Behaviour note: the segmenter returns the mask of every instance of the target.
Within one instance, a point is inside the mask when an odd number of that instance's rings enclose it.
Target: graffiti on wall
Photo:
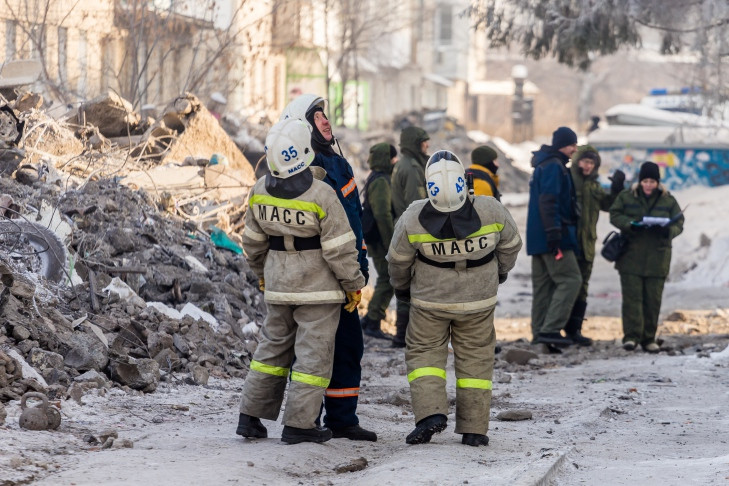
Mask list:
[[[625,172],[627,181],[636,181],[640,166],[643,162],[649,160],[658,164],[661,170],[661,182],[669,189],[674,190],[689,187],[694,185],[715,186],[729,184],[729,150],[725,149],[704,148],[700,149],[683,148],[659,149],[644,149],[609,147],[602,148],[597,147],[601,155],[600,179],[603,184],[609,185],[610,181],[606,178],[615,170],[619,169]]]

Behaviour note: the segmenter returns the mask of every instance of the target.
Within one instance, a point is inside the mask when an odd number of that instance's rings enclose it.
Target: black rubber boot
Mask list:
[[[340,428],[332,428],[333,438],[344,438],[357,441],[370,441],[375,442],[377,441],[377,437],[376,433],[365,429],[358,425],[351,426]]]
[[[480,434],[464,433],[462,439],[462,444],[476,447],[481,446],[487,446],[489,442],[488,436]]]
[[[239,422],[236,430],[236,434],[248,438],[267,438],[267,430],[259,418],[240,413],[239,418]]]
[[[407,436],[406,441],[407,444],[422,444],[430,442],[431,439],[434,434],[442,432],[447,427],[447,417],[442,414],[436,414],[425,418],[418,422],[415,429]]]
[[[320,443],[325,442],[331,439],[333,435],[330,429],[323,427],[317,427],[310,429],[304,429],[288,426],[284,426],[281,439],[284,442],[290,444],[295,444],[303,442],[309,442]]]
[[[365,335],[373,337],[379,339],[391,340],[392,336],[385,333],[380,329],[380,321],[375,321],[365,316],[360,322],[362,328]]]
[[[563,337],[560,333],[557,332],[553,333],[538,333],[538,343],[550,344],[558,346],[568,346],[574,343],[572,340],[566,337]]]
[[[572,340],[574,344],[582,346],[591,346],[594,342],[589,338],[582,335],[581,332],[587,305],[587,301],[577,300],[574,305],[569,319],[565,327],[565,332],[568,338]]]
[[[409,320],[409,313],[397,313],[396,324],[396,333],[392,341],[391,347],[396,348],[405,348],[405,337],[408,324]]]

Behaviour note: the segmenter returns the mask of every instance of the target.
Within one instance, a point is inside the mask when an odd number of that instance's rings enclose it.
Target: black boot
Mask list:
[[[442,414],[435,414],[421,420],[416,424],[416,428],[407,436],[406,441],[407,444],[422,444],[430,442],[431,439],[434,434],[442,432],[447,427],[447,417]]]
[[[393,339],[391,347],[396,348],[401,348],[405,347],[405,340],[406,332],[409,320],[409,313],[399,312],[398,311],[396,321],[396,333]]]
[[[462,439],[462,444],[477,447],[482,445],[484,446],[488,445],[489,441],[488,436],[480,434],[468,433],[464,433]]]
[[[380,321],[377,321],[370,319],[366,316],[360,320],[362,329],[365,335],[373,337],[379,339],[391,340],[392,336],[385,333],[380,329]]]
[[[310,429],[305,429],[287,426],[284,426],[281,439],[284,442],[290,444],[295,444],[303,442],[311,442],[320,443],[325,442],[331,439],[333,434],[330,429],[322,427],[317,427]]]
[[[568,346],[574,343],[572,340],[566,337],[563,337],[558,331],[553,333],[539,333],[537,337],[537,342],[542,343],[549,345],[562,346]]]
[[[375,442],[377,441],[377,437],[376,433],[363,428],[359,425],[354,425],[352,426],[337,428],[332,428],[333,438],[345,438],[357,441],[370,441]]]
[[[582,335],[581,332],[587,305],[586,301],[577,300],[574,305],[569,319],[565,327],[565,332],[568,338],[569,338],[576,344],[582,346],[591,346],[594,342],[589,338]]]
[[[260,420],[259,418],[240,413],[239,418],[239,422],[237,427],[236,434],[249,438],[267,438],[267,430]]]

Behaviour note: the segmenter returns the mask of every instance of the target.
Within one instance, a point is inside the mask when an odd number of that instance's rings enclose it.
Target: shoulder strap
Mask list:
[[[369,175],[365,182],[364,187],[362,191],[363,203],[362,201],[363,206],[369,206],[368,197],[368,191],[370,184],[374,181],[379,178],[387,177],[389,175],[382,172],[376,171],[372,171]]]

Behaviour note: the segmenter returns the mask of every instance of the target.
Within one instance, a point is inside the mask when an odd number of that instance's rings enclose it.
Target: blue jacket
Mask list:
[[[363,211],[358,190],[352,168],[345,158],[335,154],[317,153],[311,165],[321,167],[325,170],[327,175],[323,180],[334,189],[347,215],[350,226],[356,237],[356,246],[359,252],[358,260],[360,265],[360,269],[367,280],[369,276],[366,249],[363,240],[362,224],[361,220]]]
[[[560,229],[562,237],[560,244],[560,250],[572,250],[579,253],[579,247],[577,242],[576,227],[578,218],[575,191],[570,174],[565,165],[569,160],[567,156],[549,146],[543,145],[538,151],[534,152],[532,163],[534,170],[530,180],[530,195],[527,218],[526,242],[528,255],[548,253],[547,236],[547,231]]]

